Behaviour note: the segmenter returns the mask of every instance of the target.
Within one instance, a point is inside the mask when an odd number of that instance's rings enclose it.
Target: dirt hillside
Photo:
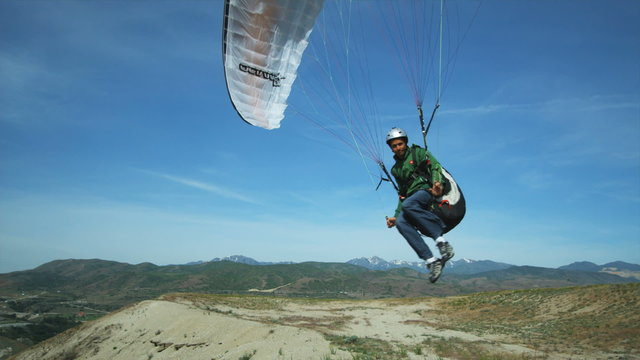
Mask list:
[[[76,359],[190,359],[466,359],[640,359],[640,338],[639,285],[501,292],[446,298],[422,298],[360,301],[295,299],[266,296],[227,296],[190,294],[168,295],[156,300],[142,302],[71,330],[42,343],[14,357],[21,360]],[[616,297],[600,299],[591,296],[604,290]],[[584,330],[593,327],[595,333]]]

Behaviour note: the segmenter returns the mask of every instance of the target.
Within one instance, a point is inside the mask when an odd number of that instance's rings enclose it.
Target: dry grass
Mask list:
[[[206,310],[210,310],[217,307],[219,308],[224,307],[241,308],[251,310],[281,310],[283,304],[291,302],[289,299],[285,300],[280,298],[265,296],[252,296],[230,295],[208,294],[186,293],[176,293],[164,295],[160,298],[163,300],[178,302],[189,302],[198,307]]]
[[[637,354],[640,348],[640,284],[626,284],[624,285],[609,285],[573,288],[526,290],[476,294],[462,297],[441,299],[438,309],[439,314],[442,318],[441,326],[451,329],[469,332],[482,335],[493,334],[508,336],[532,348],[543,351],[563,351],[571,347],[579,351],[599,351],[616,352],[624,354]]]
[[[538,360],[549,359],[549,356],[543,352],[524,352],[512,353],[496,350],[494,343],[483,341],[467,342],[441,338],[432,338],[424,341],[422,345],[436,353],[440,357],[449,359],[468,360]]]

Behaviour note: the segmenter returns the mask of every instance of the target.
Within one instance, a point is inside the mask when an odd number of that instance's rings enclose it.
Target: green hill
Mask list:
[[[340,298],[367,298],[456,295],[483,291],[588,285],[632,282],[636,280],[605,273],[563,270],[525,266],[470,275],[445,274],[436,285],[426,282],[426,275],[407,268],[401,268],[384,271],[376,271],[345,263],[325,263],[311,262],[295,264],[251,265],[225,261],[204,263],[197,265],[178,265],[158,266],[148,263],[134,265],[110,261],[93,259],[89,260],[59,260],[50,262],[31,270],[0,274],[0,295],[8,296],[23,293],[47,292],[67,294],[74,298],[85,298],[94,303],[121,305],[139,300],[152,298],[170,292],[233,293],[268,293],[292,296],[329,297]]]

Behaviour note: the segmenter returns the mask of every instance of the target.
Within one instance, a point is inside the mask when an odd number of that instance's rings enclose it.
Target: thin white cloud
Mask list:
[[[474,107],[466,108],[462,108],[446,110],[442,110],[440,114],[447,115],[477,115],[482,114],[482,115],[494,113],[498,112],[513,111],[521,111],[534,109],[540,105],[526,104],[490,104],[488,105],[482,105]]]
[[[540,105],[543,109],[565,112],[569,109],[573,112],[595,112],[622,109],[633,109],[640,110],[640,98],[637,94],[634,97],[621,95],[595,95],[593,96],[578,98],[573,98],[553,99]]]
[[[239,192],[229,188],[210,183],[183,177],[146,170],[141,170],[141,171],[170,181],[179,184],[192,188],[198,189],[230,199],[237,200],[248,203],[258,205],[261,203],[254,199],[241,195]]]
[[[550,187],[554,184],[554,178],[552,174],[546,173],[541,172],[536,170],[532,170],[520,174],[518,178],[519,182],[525,186],[532,190],[537,190],[546,189]]]
[[[9,38],[0,55],[0,123],[23,125],[68,123],[84,108],[82,104],[91,103],[99,98],[102,102],[106,93],[110,96],[127,90],[110,90],[113,86],[121,88],[122,79],[107,74],[113,71],[119,73],[130,71],[139,76],[156,80],[159,71],[166,72],[165,68],[155,68],[159,58],[164,62],[176,61],[197,63],[210,62],[215,58],[215,46],[211,46],[211,34],[200,31],[193,31],[193,23],[204,24],[217,9],[207,4],[192,3],[188,6],[174,5],[160,6],[149,12],[147,4],[122,3],[126,10],[107,2],[84,2],[62,1],[55,4],[43,2],[36,6],[14,3],[11,10],[22,15],[20,22],[39,24],[38,31],[32,34],[32,27],[9,24],[10,33],[18,35]],[[29,45],[24,45],[18,38],[29,38]]]
[[[593,112],[614,110],[618,109],[627,110],[640,110],[640,99],[637,95],[633,96],[619,95],[595,95],[593,96],[578,98],[571,98],[551,99],[547,101],[535,103],[503,104],[486,104],[473,107],[441,110],[441,114],[454,115],[484,115],[494,113],[515,111],[538,112],[559,112],[566,113],[567,111],[574,112]]]
[[[43,114],[52,114],[58,109],[58,102],[61,97],[60,93],[66,86],[68,82],[65,78],[43,65],[39,60],[6,52],[0,55],[0,91],[3,95],[0,99],[0,106],[3,110],[0,114],[0,122],[24,125],[30,125],[42,121]]]

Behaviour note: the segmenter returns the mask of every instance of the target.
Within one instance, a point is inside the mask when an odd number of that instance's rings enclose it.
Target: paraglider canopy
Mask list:
[[[223,59],[228,92],[234,106],[241,118],[250,124],[268,129],[278,128],[284,115],[293,82],[315,20],[322,7],[323,0],[226,0],[223,37]]]

